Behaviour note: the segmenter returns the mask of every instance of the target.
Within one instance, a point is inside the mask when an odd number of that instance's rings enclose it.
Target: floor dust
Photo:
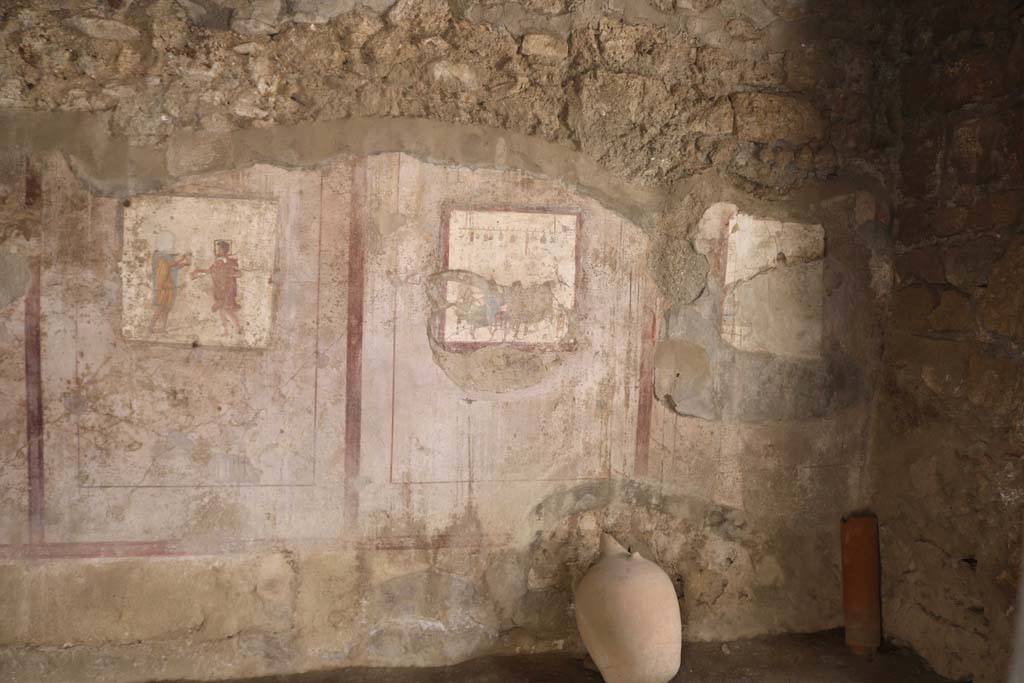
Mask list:
[[[684,664],[674,683],[939,683],[946,680],[927,670],[920,659],[909,651],[889,648],[870,658],[858,658],[844,649],[841,630],[810,635],[792,635],[726,643],[686,644],[683,654]],[[584,667],[583,662],[572,655],[551,654],[544,655],[484,658],[449,667],[429,669],[408,668],[394,669],[352,669],[235,681],[231,683],[601,683],[600,675]]]

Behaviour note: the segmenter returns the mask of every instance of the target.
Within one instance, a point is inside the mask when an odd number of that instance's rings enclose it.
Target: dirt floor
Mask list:
[[[674,681],[681,683],[860,683],[937,683],[946,680],[929,671],[912,652],[887,648],[872,658],[861,659],[847,652],[843,645],[841,631],[810,635],[795,635],[720,644],[686,644],[683,653],[683,667]],[[289,676],[249,679],[232,683],[600,683],[601,679],[596,672],[587,670],[579,658],[565,654],[485,658],[450,667],[431,669],[354,669]]]

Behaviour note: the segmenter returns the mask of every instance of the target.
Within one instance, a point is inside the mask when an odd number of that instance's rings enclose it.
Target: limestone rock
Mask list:
[[[394,0],[293,0],[290,6],[293,21],[304,23],[326,23],[341,15],[362,7],[377,12],[385,11],[394,4]]]
[[[957,181],[964,184],[981,184],[991,181],[1006,171],[1006,160],[1008,156],[1005,150],[1008,144],[1009,132],[1005,122],[994,116],[983,116],[962,122],[954,127],[950,135],[948,150],[948,160],[949,170]]]
[[[736,115],[736,126],[738,137],[755,142],[770,143],[783,141],[796,145],[823,139],[825,133],[825,122],[821,114],[810,102],[792,97],[765,93],[741,93],[733,96],[733,105]]]
[[[438,35],[444,32],[452,18],[448,3],[444,0],[399,0],[389,11],[387,17],[389,24],[396,26],[405,25],[416,34],[425,36]]]
[[[568,54],[568,44],[565,40],[544,34],[530,34],[523,37],[522,52],[525,56],[530,57],[540,62],[557,63],[567,58]]]
[[[1006,248],[1004,241],[992,236],[983,236],[945,251],[945,271],[948,281],[962,291],[970,293],[977,287],[987,284],[991,268]]]
[[[896,260],[896,270],[901,280],[915,280],[921,282],[939,284],[946,282],[946,276],[943,261],[942,251],[938,247],[930,246],[912,250],[901,255]]]
[[[985,328],[992,332],[1019,340],[1024,340],[1024,289],[1020,286],[1024,278],[1024,241],[1018,240],[994,266],[989,278],[989,284],[981,301],[980,308],[980,321]]]
[[[734,122],[733,106],[728,98],[720,98],[714,101],[703,103],[698,103],[687,112],[686,131],[691,134],[714,135],[726,135],[733,132]]]
[[[141,36],[138,30],[124,23],[113,20],[89,17],[74,17],[66,21],[67,25],[88,36],[100,40],[123,41],[131,41],[138,40]]]
[[[530,10],[541,14],[552,15],[564,13],[566,10],[566,4],[565,0],[525,0],[524,4]]]
[[[474,70],[469,65],[462,63],[456,63],[445,60],[440,60],[430,65],[430,73],[433,79],[444,86],[473,90],[479,88],[480,82]]]
[[[276,32],[278,28],[278,22],[282,8],[282,0],[254,0],[247,6],[237,11],[232,18],[231,23],[232,30],[242,35],[251,36],[269,35]]]
[[[619,172],[634,174],[648,165],[649,147],[651,143],[649,131],[664,130],[674,115],[675,103],[671,93],[662,80],[633,74],[606,73],[590,75],[583,80],[578,103],[571,113],[571,118],[580,140],[582,151],[596,159],[604,159],[609,166]],[[677,144],[672,152],[679,153]]]
[[[929,322],[932,330],[947,332],[969,332],[973,330],[974,324],[974,317],[969,298],[960,292],[950,290],[942,292],[938,306],[931,313]]]

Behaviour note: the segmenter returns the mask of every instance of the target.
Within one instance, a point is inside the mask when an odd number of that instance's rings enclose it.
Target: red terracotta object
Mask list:
[[[880,567],[877,518],[869,514],[844,519],[841,525],[843,593],[845,634],[846,645],[857,655],[867,655],[875,652],[881,642]]]

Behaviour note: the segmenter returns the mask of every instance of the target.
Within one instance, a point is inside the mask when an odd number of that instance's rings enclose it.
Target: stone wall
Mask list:
[[[446,663],[487,653],[577,648],[570,591],[595,554],[600,528],[661,563],[678,584],[687,639],[712,640],[839,626],[838,519],[869,502],[868,441],[891,278],[889,196],[896,156],[888,15],[873,4],[763,0],[609,2],[119,0],[106,3],[13,2],[0,9],[2,154],[0,417],[0,613],[0,664],[20,680],[202,678],[354,665]],[[271,254],[270,286],[248,274],[239,297],[267,296],[270,325],[232,335],[232,321],[211,311],[208,273],[182,280],[188,326],[165,332],[149,311],[146,273],[167,230],[196,244],[191,260],[205,269],[222,239],[201,223],[235,201],[275,208],[274,232],[223,239]],[[557,255],[553,276],[535,280],[521,257],[492,262],[486,250],[452,251],[453,210],[479,216],[512,210],[578,220],[576,251],[540,246],[537,271]],[[161,230],[147,232],[144,217],[162,205]],[[499,320],[480,301],[505,300]]]
[[[884,393],[878,408],[872,468],[877,486],[875,503],[882,525],[885,630],[890,637],[910,644],[943,674],[962,680],[1003,681],[1009,656],[1016,592],[1020,573],[1022,501],[1024,497],[1024,396],[1021,322],[1024,275],[1024,148],[1020,131],[1024,114],[1020,95],[1024,80],[1024,33],[1019,2],[978,2],[970,3],[906,3],[903,29],[902,199],[897,233],[896,289],[889,324]]]

